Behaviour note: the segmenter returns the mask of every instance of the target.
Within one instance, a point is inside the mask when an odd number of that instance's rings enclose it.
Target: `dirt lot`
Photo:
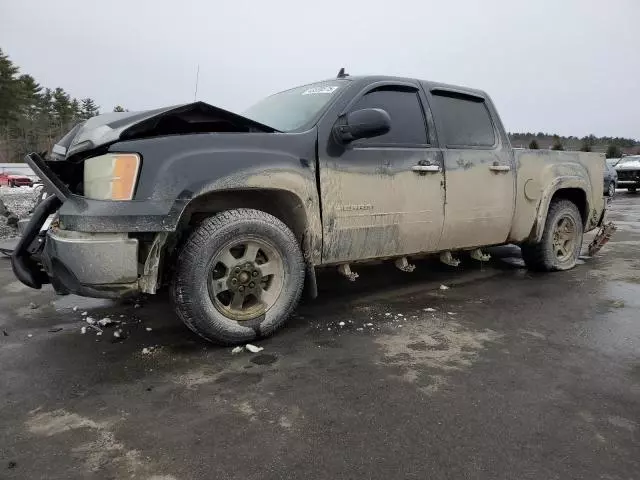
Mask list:
[[[519,266],[519,258],[496,259],[485,265],[470,263],[460,272],[425,262],[411,275],[383,266],[358,269],[361,278],[353,285],[330,273],[320,277],[321,299],[302,306],[290,326],[273,338],[258,343],[265,351],[233,355],[230,349],[205,345],[174,318],[164,297],[138,304],[91,301],[30,290],[14,280],[8,260],[0,258],[0,479],[136,478],[145,479],[309,479],[361,478],[372,479],[499,479],[636,478],[640,469],[640,197],[622,194],[614,200],[610,216],[620,228],[603,252],[569,272],[546,275],[531,274]],[[119,327],[104,326],[102,336],[84,320],[83,312],[97,320],[105,317],[123,322]],[[498,256],[517,257],[517,249],[502,248]],[[112,335],[120,327],[124,339]]]

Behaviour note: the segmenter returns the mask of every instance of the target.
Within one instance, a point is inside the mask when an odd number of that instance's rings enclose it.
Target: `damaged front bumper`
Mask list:
[[[92,232],[63,229],[60,220],[51,221],[53,214],[58,215],[63,204],[67,202],[69,193],[47,169],[42,159],[30,159],[31,164],[45,183],[48,191],[54,193],[47,197],[37,206],[28,222],[21,225],[22,236],[11,256],[14,274],[23,284],[39,290],[44,284],[51,283],[58,294],[74,293],[83,296],[103,298],[117,298],[138,292],[155,293],[158,286],[160,256],[168,232],[156,232],[150,248],[142,249],[139,240],[126,232]],[[142,257],[141,251],[148,252]]]

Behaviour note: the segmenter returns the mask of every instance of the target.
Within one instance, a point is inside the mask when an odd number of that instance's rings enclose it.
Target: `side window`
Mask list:
[[[418,145],[428,144],[425,120],[417,91],[409,89],[400,89],[396,87],[381,87],[366,94],[356,102],[351,111],[367,108],[379,108],[385,110],[391,117],[391,128],[389,132],[377,137],[358,141],[357,145],[387,144]]]
[[[432,91],[433,103],[432,107],[434,114],[443,126],[444,142],[447,146],[482,146],[489,147],[495,145],[495,133],[489,112],[483,99],[471,96],[461,95],[455,93],[440,91]]]

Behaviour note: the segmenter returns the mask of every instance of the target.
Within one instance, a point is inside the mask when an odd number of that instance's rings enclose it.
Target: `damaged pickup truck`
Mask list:
[[[408,273],[413,258],[437,253],[445,263],[456,265],[455,252],[468,251],[477,261],[488,258],[480,248],[508,243],[520,244],[528,268],[545,271],[572,269],[582,246],[583,233],[603,224],[603,156],[595,153],[513,150],[490,98],[482,91],[412,79],[377,76],[355,77],[340,75],[335,79],[293,88],[264,99],[241,116],[200,102],[139,113],[113,113],[94,117],[73,128],[45,159],[34,153],[26,158],[51,193],[37,208],[12,256],[14,272],[22,282],[35,289],[50,281],[57,292],[111,298],[139,292],[154,293],[168,286],[178,316],[197,334],[217,343],[234,344],[271,334],[286,322],[302,295],[304,285],[311,298],[316,294],[315,271],[321,267],[335,267],[351,281],[358,276],[350,267],[355,263],[387,258]]]

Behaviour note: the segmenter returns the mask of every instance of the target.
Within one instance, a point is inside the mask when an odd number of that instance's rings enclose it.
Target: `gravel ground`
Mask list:
[[[4,203],[8,210],[16,215],[21,219],[27,216],[35,201],[36,191],[30,187],[20,187],[16,188],[0,187],[0,199]],[[6,224],[6,217],[0,215],[0,239],[5,239],[14,237],[18,235],[17,229]]]

